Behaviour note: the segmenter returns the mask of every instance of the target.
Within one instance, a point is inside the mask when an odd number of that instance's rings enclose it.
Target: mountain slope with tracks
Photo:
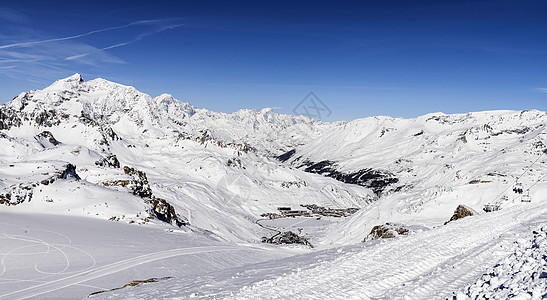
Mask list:
[[[272,109],[242,110],[230,114],[207,111],[179,101],[166,94],[154,98],[130,87],[99,79],[85,81],[77,73],[46,88],[22,93],[0,107],[0,212],[33,219],[75,218],[83,223],[100,221],[158,233],[158,240],[168,241],[171,233],[190,246],[162,245],[155,256],[148,245],[138,250],[126,249],[118,264],[110,259],[89,272],[55,273],[55,281],[29,286],[3,293],[0,297],[44,295],[99,280],[132,270],[132,264],[157,264],[179,256],[214,257],[215,261],[204,262],[204,272],[195,270],[162,272],[159,266],[143,273],[155,278],[177,277],[151,286],[162,286],[160,291],[146,286],[116,289],[125,282],[103,288],[106,292],[92,296],[100,298],[132,297],[140,298],[202,296],[248,298],[276,291],[273,297],[335,297],[339,295],[390,299],[403,298],[427,299],[437,295],[465,297],[490,291],[476,280],[498,261],[511,254],[514,240],[528,237],[545,216],[547,187],[547,113],[540,111],[493,111],[451,115],[434,113],[412,119],[377,117],[330,123],[275,113]],[[40,234],[27,240],[12,232],[2,238],[19,247],[48,247],[54,267],[64,249]],[[448,222],[458,206],[469,210],[471,217]],[[220,263],[222,253],[239,252],[231,263]],[[16,261],[13,249],[5,249],[3,261]],[[42,274],[40,268],[28,266],[30,271]],[[245,252],[253,253],[253,259],[245,261]],[[2,274],[11,274],[6,263]],[[379,236],[395,238],[377,241]],[[265,259],[257,259],[266,251]]]

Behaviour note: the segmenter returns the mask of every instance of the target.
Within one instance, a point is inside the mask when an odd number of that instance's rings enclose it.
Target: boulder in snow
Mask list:
[[[66,179],[70,177],[76,179],[76,180],[80,180],[81,179],[77,173],[76,172],[76,166],[70,163],[66,165],[64,170],[57,172],[57,175],[59,179]]]
[[[47,148],[59,145],[61,143],[57,140],[56,140],[52,133],[49,131],[43,131],[35,137],[36,140],[42,147]]]
[[[444,223],[444,225],[445,225],[450,222],[470,216],[476,215],[477,213],[472,209],[468,207],[463,205],[459,205],[454,212],[454,213],[450,220]]]
[[[400,235],[407,235],[412,231],[406,227],[402,224],[392,223],[385,223],[387,224],[379,225],[375,226],[363,241],[364,242],[384,238],[392,238],[396,237]]]

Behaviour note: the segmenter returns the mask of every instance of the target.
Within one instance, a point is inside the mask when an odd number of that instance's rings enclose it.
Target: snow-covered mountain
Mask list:
[[[7,176],[1,183],[4,196],[3,201],[11,209],[89,215],[109,219],[123,219],[129,222],[149,222],[147,211],[159,205],[145,203],[151,198],[162,200],[177,213],[169,215],[169,209],[156,213],[155,219],[175,220],[177,215],[185,222],[229,240],[257,242],[262,237],[264,229],[253,223],[262,213],[275,212],[280,205],[297,207],[301,204],[315,204],[336,208],[361,207],[377,198],[370,190],[359,186],[347,185],[332,179],[304,172],[281,164],[274,158],[265,155],[275,140],[264,140],[273,133],[287,129],[300,135],[286,145],[296,145],[298,137],[315,134],[314,122],[304,118],[276,114],[267,109],[260,111],[243,110],[232,114],[215,113],[183,103],[168,95],[153,98],[133,88],[98,79],[86,82],[78,74],[58,81],[41,91],[36,90],[21,94],[1,107],[2,148],[3,174],[21,174],[17,177]],[[74,165],[81,181],[69,183],[53,183],[56,172],[60,172],[69,164]],[[91,195],[93,199],[110,198],[115,195],[106,209],[104,201],[90,201],[83,193]],[[59,189],[71,187],[83,192],[78,194]],[[300,134],[300,125],[308,131]],[[48,179],[52,185],[41,184]]]
[[[84,81],[78,73],[42,89],[22,93],[0,107],[0,212],[25,216],[39,214],[43,217],[93,219],[142,227],[144,231],[156,228],[188,234],[205,243],[251,247],[262,247],[262,241],[280,242],[274,238],[301,239],[315,248],[302,247],[298,251],[312,252],[301,261],[309,261],[314,254],[333,257],[341,253],[330,248],[343,246],[362,252],[361,243],[378,226],[388,223],[404,228],[401,234],[415,234],[417,243],[437,239],[437,228],[449,220],[458,204],[476,213],[477,223],[491,226],[498,220],[483,213],[485,205],[505,210],[527,211],[520,197],[529,195],[534,202],[547,195],[546,113],[541,111],[492,111],[450,115],[435,113],[412,119],[373,117],[346,122],[326,123],[305,118],[275,113],[272,109],[242,110],[229,114],[199,109],[165,94],[154,98],[130,87],[99,79]],[[444,230],[452,235],[473,227],[473,222]],[[244,262],[242,255],[231,263],[233,267]],[[517,186],[523,189],[522,195],[512,191]],[[304,274],[311,276],[324,265]],[[279,256],[295,255],[290,249]],[[438,243],[445,243],[447,239],[438,238]]]

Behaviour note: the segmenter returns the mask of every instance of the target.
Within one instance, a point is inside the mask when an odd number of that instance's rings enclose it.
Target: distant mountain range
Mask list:
[[[153,98],[130,87],[99,79],[84,81],[79,74],[57,81],[47,88],[22,93],[0,107],[0,205],[7,210],[86,216],[138,224],[165,222],[230,241],[259,242],[269,231],[254,222],[265,214],[279,214],[279,207],[307,211],[302,205],[314,205],[331,209],[359,208],[354,215],[337,218],[319,231],[301,232],[315,245],[360,243],[375,225],[392,222],[431,227],[440,225],[448,220],[457,206],[462,203],[480,212],[485,204],[516,205],[502,200],[503,196],[517,199],[511,188],[518,180],[533,199],[545,185],[536,181],[547,172],[543,158],[547,142],[547,114],[541,111],[492,111],[450,115],[434,113],[411,119],[372,117],[346,122],[325,123],[302,117],[274,113],[272,109],[242,110],[229,114],[209,111],[181,102],[166,94]]]

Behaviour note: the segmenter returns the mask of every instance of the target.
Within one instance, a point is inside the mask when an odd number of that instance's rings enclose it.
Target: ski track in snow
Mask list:
[[[66,277],[27,288],[21,290],[0,295],[0,299],[25,299],[38,296],[94,279],[105,276],[131,268],[135,266],[177,256],[196,254],[201,254],[213,252],[239,250],[242,248],[226,246],[210,246],[205,247],[181,248],[157,252],[139,256],[85,271]]]
[[[300,297],[304,296],[309,299],[340,298],[353,299],[373,298],[378,299],[448,299],[453,297],[453,293],[481,275],[487,267],[507,256],[511,250],[511,244],[522,234],[530,233],[533,227],[547,219],[547,209],[537,205],[532,208],[513,209],[460,221],[434,230],[390,241],[384,241],[363,249],[356,254],[343,255],[335,260],[323,263],[317,267],[264,281],[242,288],[231,299],[272,299]],[[507,222],[499,222],[500,218]]]
[[[16,241],[30,244],[14,248],[5,253],[0,253],[1,256],[0,261],[0,285],[23,281],[30,282],[43,282],[47,279],[57,275],[67,275],[92,269],[97,263],[94,257],[88,252],[80,248],[72,246],[72,240],[67,236],[61,233],[44,230],[32,229],[35,231],[57,235],[68,241],[65,243],[50,243],[42,239],[35,237],[16,235],[4,233],[0,240]],[[6,262],[10,257],[25,256],[31,256],[34,255],[41,255],[40,261],[33,266],[34,271],[45,276],[35,278],[31,280],[12,279],[3,277],[7,270]],[[76,250],[75,251],[80,252],[89,258],[92,264],[87,268],[83,270],[71,271],[66,271],[71,267],[69,255],[64,249]],[[47,257],[55,255],[56,254],[61,255],[64,261],[62,269],[56,272],[50,272],[40,269],[39,263],[46,261]],[[45,247],[45,250],[41,251],[27,251],[20,253],[22,249],[32,249],[37,247]]]

